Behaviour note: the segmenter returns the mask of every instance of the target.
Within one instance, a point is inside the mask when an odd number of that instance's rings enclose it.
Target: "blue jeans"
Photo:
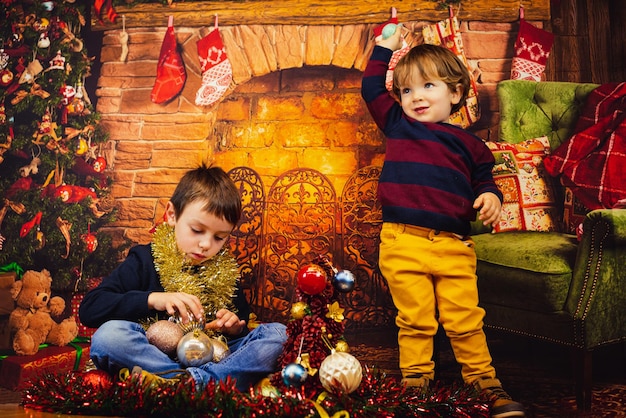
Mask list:
[[[277,369],[277,359],[283,350],[283,345],[287,338],[285,325],[278,323],[268,323],[260,325],[245,336],[228,341],[230,354],[218,363],[210,362],[198,367],[186,367],[200,391],[211,380],[223,380],[229,376],[236,379],[237,390],[246,390]],[[92,337],[90,355],[96,367],[116,376],[122,368],[132,369],[136,365],[149,372],[156,373],[171,372],[160,375],[167,378],[175,377],[183,367],[177,362],[148,342],[144,328],[138,323],[121,320],[111,320],[99,327]]]

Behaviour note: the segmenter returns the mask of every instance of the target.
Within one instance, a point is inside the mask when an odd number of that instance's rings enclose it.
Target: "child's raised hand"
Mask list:
[[[402,28],[403,28],[402,24],[398,24],[388,23],[383,29],[383,34],[375,39],[378,46],[384,47],[393,51],[401,49],[403,45]],[[391,31],[395,25],[395,31]]]
[[[194,318],[199,321],[204,321],[204,311],[199,299],[196,296],[182,292],[152,292],[148,297],[148,305],[150,309],[154,309],[158,311],[165,311],[172,316],[179,316],[183,323],[187,323]]]
[[[206,324],[206,328],[225,334],[229,335],[234,336],[238,335],[242,333],[246,325],[245,321],[240,319],[236,314],[232,312],[227,309],[220,309],[216,314],[216,319]]]
[[[493,227],[500,221],[501,211],[501,202],[497,195],[491,192],[481,193],[474,202],[473,207],[479,210],[479,218],[483,223],[485,225],[489,225]]]

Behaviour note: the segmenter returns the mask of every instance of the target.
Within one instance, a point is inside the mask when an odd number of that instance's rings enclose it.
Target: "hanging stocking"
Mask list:
[[[207,35],[197,42],[197,46],[202,72],[202,84],[196,94],[195,104],[199,106],[207,106],[212,104],[221,98],[229,87],[232,80],[232,69],[231,64],[227,56],[222,39],[219,33],[217,16],[216,14],[214,29]]]
[[[424,38],[424,43],[443,46],[455,53],[460,60],[465,64],[470,74],[471,80],[470,89],[464,106],[450,116],[450,123],[466,128],[476,122],[480,117],[480,111],[478,97],[478,92],[475,81],[474,70],[466,58],[458,21],[451,7],[449,7],[449,19],[434,24],[425,26],[422,31]]]
[[[157,66],[157,77],[151,95],[152,102],[159,104],[169,101],[179,94],[183,87],[187,78],[182,58],[179,52],[174,32],[173,23],[173,16],[169,16],[168,27],[161,47],[160,54]]]
[[[515,51],[515,55],[512,61],[511,75],[511,79],[540,81],[553,43],[554,38],[553,34],[542,29],[536,27],[525,21],[523,6],[520,10],[520,28],[514,47]]]

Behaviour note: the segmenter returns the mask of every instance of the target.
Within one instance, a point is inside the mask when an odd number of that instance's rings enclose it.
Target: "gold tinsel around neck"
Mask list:
[[[218,254],[199,265],[193,265],[177,247],[174,228],[165,223],[157,227],[153,237],[152,250],[156,269],[159,274],[161,284],[166,292],[183,292],[197,296],[205,310],[207,322],[213,320],[217,311],[223,307],[234,311],[234,306],[232,301],[236,291],[237,280],[239,276],[237,262],[225,247]]]

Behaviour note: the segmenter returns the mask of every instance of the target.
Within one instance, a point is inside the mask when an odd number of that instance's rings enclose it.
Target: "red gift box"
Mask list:
[[[78,312],[80,304],[84,297],[85,293],[77,293],[72,296],[71,302],[71,314],[76,320],[78,327],[78,336],[81,337],[91,338],[91,337],[96,330],[96,328],[91,328],[87,327],[81,323],[79,317]]]
[[[11,355],[6,357],[0,361],[0,385],[6,388],[14,391],[23,389],[28,381],[44,372],[57,373],[69,372],[75,370],[84,370],[89,357],[89,349],[90,347],[88,343],[72,343],[64,347],[50,346],[41,349],[35,354],[29,356]]]
[[[78,313],[79,307],[85,295],[86,294],[81,292],[73,295],[70,303],[71,305],[71,315],[75,318],[78,325],[78,336],[81,337],[91,338],[91,337],[96,330],[96,328],[90,328],[83,325],[80,321]],[[102,281],[102,276],[97,278],[92,278],[87,280],[88,291],[98,286]]]

